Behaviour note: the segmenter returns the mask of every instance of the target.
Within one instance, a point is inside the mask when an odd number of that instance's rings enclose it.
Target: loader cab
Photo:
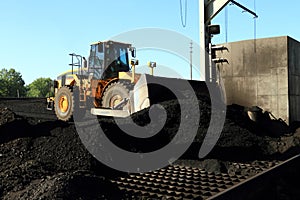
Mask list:
[[[105,42],[98,42],[91,45],[90,55],[89,60],[89,72],[94,74],[94,78],[97,79],[105,80],[110,78],[114,78],[118,76],[118,72],[127,72],[130,70],[129,66],[129,62],[128,51],[131,46],[130,44],[123,43],[111,41],[107,41]]]

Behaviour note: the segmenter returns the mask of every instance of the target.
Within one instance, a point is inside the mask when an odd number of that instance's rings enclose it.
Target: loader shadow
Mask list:
[[[6,143],[15,139],[28,137],[35,138],[45,136],[50,136],[51,134],[51,130],[52,130],[59,127],[63,128],[69,126],[69,124],[61,121],[55,120],[57,121],[47,121],[35,124],[31,124],[25,119],[21,118],[19,119],[15,119],[14,121],[4,124],[0,126],[0,144]]]

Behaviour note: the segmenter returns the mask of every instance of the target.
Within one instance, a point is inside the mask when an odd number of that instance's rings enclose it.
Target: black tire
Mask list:
[[[106,88],[102,98],[102,107],[107,108],[114,108],[112,107],[118,104],[118,103],[124,99],[129,97],[130,86],[131,85],[125,82],[113,82]]]
[[[74,110],[74,97],[73,93],[70,88],[66,87],[68,86],[62,86],[58,91],[55,97],[54,106],[56,115],[59,120],[66,121],[70,120],[73,114]]]

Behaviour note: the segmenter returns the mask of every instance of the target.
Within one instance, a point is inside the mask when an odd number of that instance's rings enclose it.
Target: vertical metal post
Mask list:
[[[193,46],[192,47],[193,43],[191,40],[190,46],[191,44],[190,49],[190,78],[192,81],[192,67],[193,65],[192,60],[192,56],[193,50],[192,52]]]
[[[209,47],[209,61],[210,77],[210,81],[214,83],[218,82],[217,81],[217,72],[216,63],[213,63],[215,62],[211,59],[215,56],[212,55],[216,52],[213,52],[212,46],[213,46],[210,42]]]
[[[256,13],[250,10],[233,0],[199,0],[199,20],[200,26],[199,24],[200,42],[200,77],[203,76],[206,82],[214,81],[215,77],[214,70],[212,65],[209,53],[210,49],[211,40],[211,36],[208,32],[207,29],[210,24],[212,19],[230,2],[234,3],[237,6],[241,8],[245,11],[248,12],[256,17],[257,17]]]
[[[73,59],[73,54],[72,57],[72,75],[73,73],[73,62],[74,64]]]
[[[135,66],[136,65],[132,64],[132,72],[131,83],[134,83],[135,77]]]
[[[200,73],[203,73],[199,75],[201,80],[201,75],[204,76],[204,81],[209,81],[209,70],[206,68],[209,67],[208,62],[208,56],[206,50],[207,45],[206,34],[206,29],[205,4],[206,0],[199,0],[199,20],[200,26],[199,24],[200,40]]]

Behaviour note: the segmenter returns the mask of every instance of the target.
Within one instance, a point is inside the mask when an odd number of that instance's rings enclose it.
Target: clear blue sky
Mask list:
[[[140,28],[154,27],[176,31],[199,43],[198,0],[187,0],[187,23],[185,28],[181,25],[180,12],[180,0],[130,0],[126,1],[114,0],[90,0],[84,1],[54,0],[50,1],[30,0],[25,1],[15,0],[4,1],[0,2],[1,11],[0,16],[0,46],[1,50],[0,57],[0,68],[14,68],[22,74],[27,85],[38,77],[49,77],[53,79],[60,73],[69,69],[70,58],[68,54],[74,52],[88,57],[90,43],[101,40],[105,40],[124,32]],[[299,21],[300,17],[300,0],[283,1],[265,0],[256,0],[256,11],[259,17],[256,21],[256,37],[259,38],[288,35],[299,41],[300,35]],[[212,22],[221,25],[222,33],[214,38],[214,43],[225,43],[227,34],[227,42],[254,38],[254,21],[251,15],[244,13],[237,7],[232,5],[228,8],[228,29],[225,35],[225,11],[220,13]],[[250,9],[254,10],[254,0],[236,0]],[[161,57],[168,57],[161,54],[157,56],[156,61],[165,65],[169,63]],[[186,65],[186,69],[181,69],[178,71],[188,77],[188,62],[184,62],[179,65]],[[186,0],[182,0],[184,6]]]

